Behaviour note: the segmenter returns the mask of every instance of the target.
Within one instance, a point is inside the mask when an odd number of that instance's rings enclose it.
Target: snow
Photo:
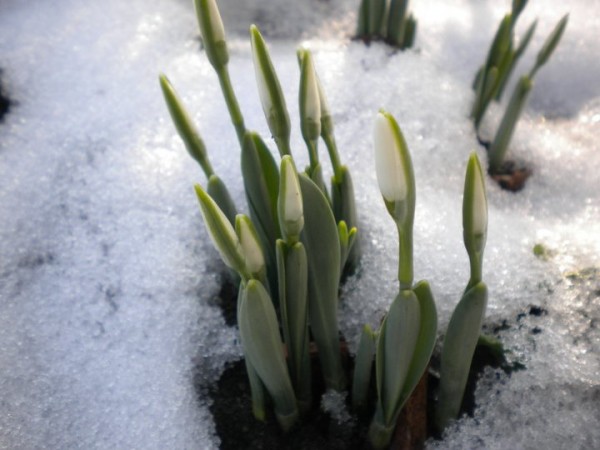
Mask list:
[[[240,208],[245,211],[238,145],[213,72],[201,51],[192,3],[183,0],[81,2],[62,0],[53,2],[5,0],[0,4],[0,50],[3,83],[14,105],[0,124],[0,314],[0,448],[218,448],[207,392],[227,362],[241,357],[236,328],[226,326],[217,299],[224,270],[201,222],[192,184],[206,181],[174,132],[156,78],[162,70],[168,75],[199,125],[216,171],[228,185]],[[595,45],[600,26],[600,2],[571,1],[569,26],[555,55],[537,77],[530,103],[512,141],[514,155],[533,164],[534,175],[518,195],[502,191],[488,179],[489,229],[483,273],[490,290],[486,326],[508,322],[499,337],[528,368],[509,377],[490,369],[478,387],[475,417],[461,420],[443,441],[429,444],[439,448],[599,448],[600,343],[599,318],[600,195],[598,133],[600,126],[600,63]],[[345,285],[340,314],[341,328],[354,349],[362,324],[376,325],[395,295],[397,254],[396,232],[378,192],[371,139],[375,114],[381,106],[396,116],[412,153],[417,185],[415,232],[415,275],[431,282],[438,306],[442,331],[468,279],[468,260],[462,244],[461,208],[464,171],[469,153],[474,150],[485,160],[468,119],[473,75],[484,58],[495,29],[510,2],[424,0],[411,2],[418,24],[416,49],[399,54],[380,44],[368,46],[347,39],[354,30],[356,2],[280,0],[276,2],[223,0],[220,4],[230,44],[230,72],[248,127],[268,136],[254,80],[247,28],[255,21],[268,41],[292,117],[292,148],[300,168],[309,160],[300,137],[297,98],[299,77],[295,49],[301,42],[310,47],[333,114],[342,161],[350,167],[356,187],[364,255],[361,272]],[[516,28],[521,34],[535,16],[539,18],[537,32],[515,74],[529,70],[538,48],[568,6],[556,0],[530,3]],[[491,134],[504,109],[494,105],[482,130]],[[532,305],[548,310],[546,316],[517,318]],[[540,242],[552,252],[548,260],[536,258],[531,249]]]

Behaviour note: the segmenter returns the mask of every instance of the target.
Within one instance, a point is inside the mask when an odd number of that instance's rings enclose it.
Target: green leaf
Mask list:
[[[401,50],[402,49],[410,48],[414,45],[415,35],[416,37],[417,22],[414,18],[412,14],[407,18]]]
[[[502,165],[511,139],[517,124],[519,118],[526,103],[528,95],[532,87],[532,80],[527,76],[523,76],[516,85],[495,137],[489,150],[489,162],[491,172],[498,171]]]
[[[298,411],[293,389],[288,373],[285,360],[275,311],[271,300],[263,285],[258,280],[250,280],[245,286],[240,306],[238,319],[241,339],[245,354],[269,393],[273,401],[276,417],[285,432],[298,420]]]
[[[444,340],[441,358],[440,388],[439,401],[435,416],[436,426],[440,432],[452,421],[456,419],[461,406],[473,355],[478,341],[487,303],[487,286],[481,281],[465,293],[452,314]]]
[[[387,29],[387,39],[395,45],[401,47],[403,44],[406,26],[406,17],[408,2],[408,0],[391,0],[389,10]]]
[[[370,36],[377,37],[382,36],[384,25],[384,21],[386,6],[386,0],[371,0],[369,6],[369,12],[368,33]]]
[[[288,351],[288,362],[289,372],[301,412],[309,409],[311,402],[311,376],[309,346],[307,285],[308,272],[306,252],[303,245],[298,242],[290,246],[282,240],[278,240],[276,247],[278,274],[280,312],[284,338]]]
[[[356,36],[360,38],[366,36],[368,33],[369,15],[368,17],[369,11],[369,0],[361,0],[361,1],[358,13],[357,23]]]
[[[252,220],[255,225],[263,246],[264,253],[267,261],[267,272],[272,294],[277,292],[276,284],[270,280],[276,280],[275,255],[274,245],[280,234],[277,212],[277,202],[279,187],[279,174],[278,167],[272,155],[258,134],[251,132],[247,132],[244,138],[244,143],[241,158],[241,166],[246,196]]]
[[[530,74],[530,78],[532,78],[540,67],[546,63],[554,51],[560,41],[568,22],[569,15],[567,13],[557,24],[554,29],[548,37],[545,42],[542,48],[539,52],[537,56],[535,66]]]
[[[308,281],[309,315],[312,333],[317,344],[326,385],[339,391],[345,387],[346,381],[341,362],[337,314],[340,261],[340,249],[336,223],[329,204],[321,191],[306,175],[300,173],[299,178],[303,198],[305,223],[301,238],[307,252],[308,268]]]
[[[161,73],[159,80],[164,97],[173,122],[190,156],[199,163],[208,179],[214,172],[209,160],[204,143],[185,108],[172,85],[165,75]]]
[[[354,226],[349,231],[345,221],[339,221],[338,224],[338,232],[340,244],[340,276],[342,276],[344,267],[348,258],[349,254],[353,248],[356,242],[356,236],[357,230]]]
[[[420,317],[419,332],[410,366],[402,390],[402,394],[398,403],[395,415],[399,414],[402,408],[419,382],[429,363],[434,348],[437,335],[437,312],[435,302],[429,284],[425,281],[421,281],[415,285],[413,291],[419,301]]]
[[[377,362],[377,369],[382,369],[382,374],[377,376],[380,387],[380,395],[379,399],[383,408],[385,424],[388,426],[395,422],[399,409],[398,405],[402,400],[403,389],[418,340],[421,317],[419,302],[413,291],[405,290],[400,292],[392,304],[381,327],[376,357]]]
[[[347,229],[356,229],[358,222],[353,182],[350,172],[346,166],[341,166],[339,177],[333,177],[331,183],[332,206],[335,219],[337,222],[344,221],[347,225]],[[345,264],[345,269],[349,273],[353,273],[358,266],[361,254],[360,239],[355,239],[353,244],[349,247],[350,249]]]
[[[369,325],[364,325],[355,359],[354,373],[352,387],[352,399],[353,407],[357,410],[363,409],[367,406],[370,381],[374,357],[375,355],[377,334],[373,331]]]

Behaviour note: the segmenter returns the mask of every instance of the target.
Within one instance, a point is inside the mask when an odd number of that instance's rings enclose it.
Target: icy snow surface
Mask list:
[[[197,120],[218,173],[227,182],[241,209],[245,209],[239,166],[239,149],[213,72],[201,50],[191,0],[142,1],[2,0],[0,7],[0,65],[3,85],[14,103],[0,125],[0,448],[165,449],[218,448],[206,388],[217,379],[224,365],[242,355],[236,329],[226,326],[217,302],[224,268],[208,242],[191,185],[205,180],[175,134],[158,88],[157,73],[165,70]],[[486,324],[490,330],[506,321],[499,336],[528,369],[508,377],[489,369],[478,386],[476,417],[461,420],[435,448],[600,448],[600,308],[600,177],[600,62],[597,39],[600,32],[600,1],[532,1],[519,21],[518,34],[537,16],[538,30],[516,73],[527,71],[547,34],[564,13],[570,11],[569,27],[553,59],[540,72],[526,112],[511,146],[519,158],[533,163],[534,174],[523,193],[506,193],[488,180],[490,226],[483,273],[491,292]],[[411,3],[419,24],[415,50],[397,54],[384,46],[350,42],[358,1],[318,0],[243,1],[222,0],[223,19],[230,38],[232,78],[248,127],[268,136],[254,82],[246,30],[251,21],[263,28],[285,91],[293,125],[293,150],[301,166],[307,159],[298,128],[296,45],[302,42],[311,47],[335,117],[338,143],[345,163],[351,168],[357,191],[364,256],[362,271],[345,285],[340,317],[344,334],[354,346],[362,323],[376,325],[394,296],[397,258],[396,233],[378,192],[371,146],[372,121],[378,108],[385,107],[397,117],[413,155],[418,193],[415,233],[415,275],[433,284],[443,330],[466,282],[469,264],[462,244],[461,199],[465,162],[474,149],[484,158],[468,119],[472,77],[484,58],[496,26],[511,2],[416,0]],[[493,106],[483,129],[490,134],[503,109]],[[550,251],[546,260],[536,258],[531,249],[539,242]],[[548,312],[539,316],[524,315],[532,304]]]

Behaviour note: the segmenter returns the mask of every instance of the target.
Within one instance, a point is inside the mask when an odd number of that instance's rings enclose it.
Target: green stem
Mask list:
[[[323,139],[326,145],[330,159],[333,169],[336,181],[341,182],[343,176],[341,167],[341,163],[334,135],[327,134],[323,135]]]
[[[311,172],[314,171],[319,163],[317,145],[317,141],[313,140],[305,140],[306,145],[309,153],[309,157]]]
[[[232,87],[227,66],[224,66],[216,70],[219,80],[222,92],[225,99],[232,122],[235,128],[240,145],[242,145],[245,132],[244,120]]]
[[[402,224],[397,224],[399,240],[399,256],[398,279],[400,283],[400,290],[411,289],[413,281],[413,257],[412,230],[405,230]]]
[[[482,281],[482,253],[476,252],[470,255],[470,278],[467,286],[465,292],[467,291],[477,284]]]
[[[285,156],[286,155],[291,155],[291,151],[290,144],[288,139],[283,139],[275,137],[275,142],[279,151],[281,157]],[[312,166],[312,161],[311,164]]]

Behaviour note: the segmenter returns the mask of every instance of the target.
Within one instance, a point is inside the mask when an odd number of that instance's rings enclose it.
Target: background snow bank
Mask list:
[[[216,168],[244,209],[237,143],[214,75],[200,49],[191,1],[80,2],[63,0],[53,2],[4,0],[0,6],[0,50],[5,87],[15,104],[0,126],[0,404],[0,448],[215,448],[218,444],[205,390],[228,361],[241,357],[235,329],[225,326],[218,304],[222,267],[207,240],[191,185],[205,180],[176,137],[158,88],[157,73],[165,70],[197,120]],[[600,392],[598,271],[565,278],[566,272],[599,266],[600,242],[600,154],[597,139],[600,122],[600,64],[595,46],[600,26],[600,2],[573,2],[568,29],[553,59],[539,74],[526,117],[521,121],[511,148],[535,167],[525,191],[510,195],[489,182],[490,224],[484,271],[491,292],[487,325],[508,322],[500,337],[529,368],[508,379],[490,370],[479,387],[476,416],[460,422],[439,448],[592,448],[600,446],[598,398]],[[268,136],[256,92],[246,30],[255,21],[266,34],[285,91],[293,125],[293,151],[300,162],[308,160],[298,130],[296,46],[303,40],[311,47],[335,117],[339,148],[356,181],[364,254],[362,273],[347,283],[341,310],[342,331],[353,343],[363,322],[376,325],[394,295],[397,251],[394,228],[379,198],[371,153],[371,126],[376,109],[384,107],[397,117],[413,154],[418,193],[415,233],[415,274],[432,282],[443,330],[467,280],[468,262],[462,245],[461,200],[465,161],[472,150],[479,150],[467,117],[472,97],[470,83],[509,2],[414,1],[413,9],[419,21],[416,50],[400,54],[376,43],[369,48],[346,39],[354,30],[356,1],[221,1],[231,45],[231,74],[248,127]],[[550,30],[566,10],[562,1],[532,2],[518,23],[521,33],[535,16],[540,18],[537,33],[516,73],[526,70]],[[540,241],[554,252],[549,262],[534,258],[531,247]],[[493,107],[483,130],[491,132],[503,109]],[[543,307],[548,315],[519,317],[531,305]]]

